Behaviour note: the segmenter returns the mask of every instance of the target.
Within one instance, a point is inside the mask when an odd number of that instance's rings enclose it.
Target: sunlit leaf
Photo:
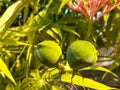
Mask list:
[[[65,89],[55,86],[53,86],[52,85],[51,90],[65,90]]]
[[[53,0],[49,0],[48,4],[46,6],[48,9],[49,7],[53,2]]]
[[[25,78],[23,81],[22,86],[23,90],[32,90],[36,89],[35,90],[43,88],[42,87],[43,84],[44,86],[44,81],[42,79],[38,80],[40,79],[29,78]]]
[[[62,0],[62,2],[59,8],[58,13],[60,12],[60,11],[63,7],[68,1],[69,0]]]
[[[104,21],[107,22],[110,14],[105,14],[104,17]]]
[[[119,65],[120,67],[120,59],[119,58],[111,64],[109,68],[110,71],[111,71],[118,67]],[[109,72],[105,72],[105,75],[104,73],[103,78],[105,78],[105,77]]]
[[[50,68],[49,70],[48,68],[49,75],[54,81],[58,81],[58,79],[60,75],[60,71],[59,70],[54,68]]]
[[[0,70],[12,81],[15,85],[16,83],[9,70],[6,65],[0,57]]]
[[[0,26],[9,20],[18,9],[19,11],[19,9],[21,5],[21,1],[18,1],[12,5],[8,8],[0,19]]]
[[[0,31],[1,31],[10,26],[16,17],[17,17],[18,13],[19,11],[20,13],[20,10],[22,3],[21,1],[17,1],[17,2],[10,6],[5,12],[0,19]]]
[[[74,34],[78,36],[79,38],[80,36],[76,31],[65,25],[59,25],[60,28],[66,31]]]
[[[34,69],[36,70],[32,70],[30,74],[33,78],[38,79],[40,79],[39,71],[40,72],[38,69]]]
[[[55,34],[49,29],[48,31],[47,29],[47,34],[54,38],[55,40],[59,42],[59,41]]]
[[[10,6],[9,6],[0,19],[0,32],[2,32],[4,34],[7,28],[11,26],[13,22],[17,17],[21,10],[23,9],[24,5],[28,4],[29,2],[29,0],[27,2],[27,0],[23,2],[22,1],[23,0],[18,1],[14,3]]]
[[[52,27],[51,30],[57,34],[57,36],[58,34],[61,40],[62,38],[62,34],[60,29],[58,28]]]
[[[29,26],[39,26],[40,27],[41,25],[41,28],[44,24],[44,20],[43,19],[46,14],[46,10],[43,10],[41,11],[36,15],[35,16],[30,18],[29,21]]]
[[[35,90],[33,89],[38,90],[47,90],[42,88],[46,88],[46,84],[47,82],[43,79],[45,78],[41,78],[40,75],[40,71],[37,69],[33,70],[32,70],[30,74],[30,77],[28,77],[24,78],[22,82],[22,86],[23,90]]]
[[[97,90],[104,90],[102,89],[107,90],[116,89],[111,87],[110,87],[101,83],[88,78],[85,78],[81,76],[76,75],[72,78],[73,75],[69,73],[64,74],[62,76],[61,81],[69,83],[71,83],[71,79],[72,79],[72,83],[76,85],[86,87]]]
[[[40,30],[38,30],[39,32],[45,29],[48,25],[49,24],[45,25],[38,29]]]
[[[23,15],[24,19],[24,23],[25,23],[29,13],[29,5],[26,5],[24,11],[24,17]]]
[[[82,69],[80,70],[96,70],[103,71],[109,73],[110,73],[116,77],[119,78],[117,75],[108,69],[100,66],[98,66],[92,65],[94,66],[90,66]]]
[[[9,84],[7,85],[5,90],[14,90],[14,86],[11,84]]]

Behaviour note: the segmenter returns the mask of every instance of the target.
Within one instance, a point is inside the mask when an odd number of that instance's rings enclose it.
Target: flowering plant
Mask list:
[[[119,5],[120,5],[120,0],[117,0],[113,3],[110,2],[110,0],[77,0],[73,3],[69,0],[68,2],[68,6],[72,9],[79,12],[85,16],[86,17],[90,19],[92,19],[101,8],[103,8],[103,10],[101,12],[100,16],[98,18],[103,16],[105,14],[109,12],[115,8]]]
[[[72,9],[79,12],[85,16],[87,19],[88,17],[88,31],[86,35],[86,38],[84,39],[88,40],[92,32],[93,22],[94,19],[92,19],[96,17],[95,16],[99,11],[100,13],[101,14],[97,17],[96,18],[97,20],[105,14],[109,12],[115,8],[119,5],[120,5],[120,0],[117,0],[113,3],[112,4],[110,0],[74,0],[76,1],[72,3],[70,0],[68,2],[68,6]]]

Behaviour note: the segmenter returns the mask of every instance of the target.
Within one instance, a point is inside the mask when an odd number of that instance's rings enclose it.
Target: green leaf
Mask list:
[[[74,34],[78,36],[79,37],[81,36],[76,32],[74,32],[76,31],[71,28],[65,25],[59,25],[60,28],[66,31]]]
[[[5,89],[6,90],[14,90],[14,86],[12,84],[8,84]]]
[[[53,81],[58,81],[58,79],[60,76],[60,71],[59,70],[54,68],[50,68],[49,70],[48,68],[48,73],[49,71],[48,76],[53,79],[55,80]]]
[[[49,0],[48,5],[47,3],[46,8],[50,8],[49,7],[53,2],[53,0]]]
[[[104,21],[107,22],[109,18],[110,14],[105,14],[103,17]]]
[[[52,30],[49,29],[45,32],[47,32],[47,34],[54,38],[58,43],[59,41],[58,39]]]
[[[15,19],[16,19],[18,15],[25,5],[29,3],[29,0],[27,2],[27,0],[23,2],[22,1],[22,0],[16,2],[15,3],[10,6],[9,6],[0,19],[0,32],[2,32],[1,35],[1,37],[3,33],[3,36],[6,31],[6,29],[10,27]]]
[[[15,21],[13,20],[17,17],[16,13],[17,15],[19,10],[20,9],[22,4],[21,1],[17,1],[17,2],[13,4],[9,7],[7,9],[0,19],[0,31],[4,30],[6,28],[4,27],[9,27],[12,23],[11,22]]]
[[[56,27],[52,27],[51,30],[58,35],[59,35],[60,39],[62,39],[62,34],[60,28]]]
[[[113,88],[98,82],[88,78],[85,78],[81,76],[76,75],[72,78],[73,74],[67,73],[66,73],[62,75],[61,81],[69,83],[71,83],[71,78],[72,80],[73,85],[74,84],[80,86],[91,88],[97,90],[95,89],[100,90],[104,90],[102,89],[107,90],[115,89],[117,88]]]
[[[111,71],[118,67],[119,65],[120,67],[120,57],[118,57],[118,59],[111,64],[109,68],[110,71],[111,69]],[[107,71],[103,76],[104,79],[105,77],[108,73]]]
[[[24,24],[26,22],[29,12],[29,5],[26,5],[24,11],[24,16],[23,14],[24,20]]]
[[[59,13],[62,8],[68,1],[69,0],[62,0],[62,2],[59,8],[58,13]]]
[[[94,66],[90,66],[79,70],[96,70],[103,71],[109,73],[110,73],[116,77],[117,78],[119,78],[116,74],[110,71],[110,70],[100,66],[98,66],[92,65]]]
[[[16,83],[9,70],[6,65],[0,57],[0,70],[12,81],[15,85]]]
[[[48,84],[44,87],[48,87],[47,90],[65,90],[65,89],[59,86],[57,86]]]

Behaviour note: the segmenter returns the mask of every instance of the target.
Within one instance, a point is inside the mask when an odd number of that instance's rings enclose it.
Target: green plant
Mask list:
[[[0,0],[0,90],[59,90],[70,89],[74,90],[78,89],[91,89],[104,90],[102,89],[108,90],[119,89],[120,83],[120,74],[119,70],[120,62],[120,8],[120,1],[118,0],[58,0]],[[87,65],[84,63],[77,67],[77,74],[76,72],[75,67],[71,68],[66,57],[68,53],[68,49],[76,40],[85,41],[92,43],[92,46],[87,44],[85,45],[80,45],[80,47],[87,46],[84,48],[92,47],[94,44],[99,54],[97,61],[92,59],[95,64],[91,63],[93,65]],[[40,44],[45,41],[56,42],[57,46],[53,47],[51,44],[44,46]],[[44,54],[44,60],[41,56],[40,46],[47,47],[47,51],[42,48]],[[46,63],[41,60],[47,61],[49,59],[45,59],[47,56],[48,55],[50,59],[51,63]],[[94,50],[89,50],[92,52],[86,52],[83,56],[91,53],[94,54]],[[52,46],[53,48],[49,47],[47,46]],[[55,47],[59,46],[59,49]],[[56,53],[54,54],[48,52],[50,52]],[[89,59],[85,59],[86,62]],[[60,63],[59,60],[59,56],[60,58]],[[80,50],[78,47],[78,51]]]

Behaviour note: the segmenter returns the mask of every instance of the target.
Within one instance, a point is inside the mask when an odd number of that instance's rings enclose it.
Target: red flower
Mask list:
[[[114,4],[112,4],[111,5],[110,0],[77,0],[73,3],[69,0],[68,2],[68,6],[72,9],[81,13],[86,17],[90,19],[92,19],[101,8],[103,8],[103,10],[101,12],[100,16],[98,17],[100,17],[109,12],[115,8],[119,5],[120,5],[120,0],[116,0]]]

